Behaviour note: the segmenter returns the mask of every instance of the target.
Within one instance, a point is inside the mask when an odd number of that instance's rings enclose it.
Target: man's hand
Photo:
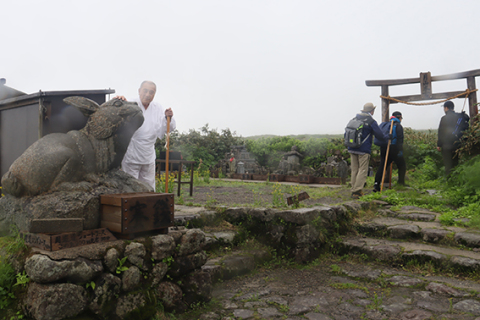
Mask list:
[[[112,99],[117,99],[125,101],[127,101],[127,99],[123,96],[116,96]]]
[[[441,147],[438,147],[437,145],[437,150],[440,151],[441,151]]]
[[[393,134],[389,133],[389,140],[393,140]]]
[[[168,117],[173,117],[173,112],[171,108],[169,108],[165,110],[165,116]]]

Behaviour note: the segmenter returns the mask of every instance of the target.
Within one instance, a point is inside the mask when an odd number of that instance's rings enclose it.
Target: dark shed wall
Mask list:
[[[106,101],[106,95],[116,91],[109,89],[108,90],[39,92],[35,94],[25,95],[0,101],[0,178],[7,172],[11,164],[32,144],[39,139],[39,131],[42,130],[42,136],[52,133],[65,133],[72,130],[79,130],[85,126],[87,119],[82,113],[75,108],[66,104],[63,99],[70,96],[82,96],[95,101],[100,105]],[[44,106],[40,114],[40,104]]]
[[[2,176],[6,172],[7,172],[10,166],[16,158],[20,156],[26,149],[38,139],[39,127],[38,104],[35,104],[1,111],[1,121],[0,125],[1,129],[0,144],[2,151],[0,155],[1,171]]]

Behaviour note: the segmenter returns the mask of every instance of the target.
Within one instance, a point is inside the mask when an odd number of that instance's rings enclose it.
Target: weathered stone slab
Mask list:
[[[453,309],[458,311],[471,313],[475,315],[480,315],[480,303],[476,300],[470,299],[468,300],[464,300],[457,303],[453,305]]]
[[[329,303],[324,296],[320,295],[312,296],[314,295],[307,295],[303,296],[296,296],[292,302],[289,306],[290,306],[288,314],[290,315],[306,313],[306,312],[310,311],[318,305],[325,306],[329,305]]]
[[[205,233],[198,229],[190,229],[181,237],[178,250],[178,255],[183,256],[199,252],[204,249],[205,243]]]
[[[388,281],[393,284],[398,286],[405,287],[410,287],[419,285],[423,283],[424,281],[420,279],[412,277],[402,276],[394,276],[390,278],[389,277]]]
[[[382,271],[377,269],[375,270],[360,271],[352,270],[349,271],[343,270],[344,273],[350,277],[359,278],[365,278],[371,280],[375,280],[382,275]]]
[[[480,269],[480,260],[465,257],[457,256],[453,256],[455,257],[451,257],[450,262],[455,266],[476,270]]]
[[[272,303],[280,305],[288,305],[288,301],[285,299],[279,296],[273,296],[271,297],[263,298],[262,300],[266,301],[268,303]]]
[[[26,260],[25,269],[27,274],[34,282],[43,283],[54,282],[65,279],[76,282],[87,282],[91,280],[102,273],[103,269],[102,263],[99,261],[93,261],[81,258],[78,258],[74,260],[55,261],[44,255],[36,254]]]
[[[29,284],[25,305],[26,303],[26,310],[36,319],[63,319],[76,316],[86,309],[88,300],[86,290],[81,286],[67,283],[48,285],[43,285],[35,283]]]
[[[423,300],[417,301],[416,306],[423,309],[437,313],[447,312],[449,309],[449,304],[448,300],[444,301],[439,301],[438,299],[434,301],[430,300]]]
[[[273,317],[278,317],[284,315],[275,308],[271,307],[268,308],[259,308],[258,307],[257,312],[262,318],[269,319]]]
[[[141,272],[139,268],[135,266],[132,266],[126,270],[122,275],[122,290],[126,292],[132,291],[137,288],[140,284],[141,278]]]
[[[397,258],[401,251],[401,249],[399,246],[385,245],[377,245],[375,246],[368,246],[364,248],[363,249],[364,252],[372,257],[372,258],[377,259],[384,261],[391,261]]]
[[[399,320],[424,320],[431,319],[432,315],[433,314],[429,312],[424,310],[418,309],[413,309],[415,310],[411,310],[403,312],[399,315]]]
[[[398,214],[396,217],[400,219],[410,220],[421,221],[433,221],[436,219],[436,215],[432,214],[412,213],[400,213],[402,214]]]
[[[448,257],[444,255],[433,251],[417,250],[416,250],[410,253],[404,253],[403,252],[402,257],[408,259],[415,259],[419,261],[428,261],[439,262],[446,261]]]
[[[233,314],[235,318],[245,319],[249,319],[253,318],[254,314],[254,311],[246,309],[237,309],[233,311]]]
[[[30,225],[28,232],[35,233],[54,233],[75,232],[79,232],[83,230],[84,218],[51,218],[49,219],[32,219]]]
[[[141,269],[146,270],[145,261],[144,261],[146,253],[146,250],[144,245],[140,243],[135,242],[131,242],[133,243],[128,244],[125,249],[125,256],[127,256],[128,261],[134,265]]]
[[[475,248],[480,247],[480,234],[478,233],[464,232],[457,232],[455,235],[454,239],[457,243],[465,245],[469,247],[473,247]]]
[[[288,223],[292,223],[298,225],[305,225],[311,222],[321,215],[319,211],[326,210],[334,210],[328,207],[315,207],[313,208],[302,208],[293,210],[283,211],[276,212],[275,216],[282,219]]]
[[[377,234],[377,235],[385,232],[387,228],[387,226],[383,224],[380,224],[376,222],[368,222],[366,223],[359,224],[355,227],[360,233],[369,234]]]
[[[444,284],[433,282],[430,283],[430,284],[426,286],[426,289],[435,293],[442,294],[444,294],[455,297],[461,297],[468,296],[469,294],[465,292],[460,291],[454,288],[448,286]]]
[[[384,310],[382,311],[388,312],[393,314],[397,314],[409,308],[410,308],[410,306],[402,303],[393,303],[395,304],[383,305],[379,306]]]
[[[310,320],[331,320],[332,318],[324,314],[318,313],[308,313],[304,315],[304,317]]]
[[[228,279],[251,272],[255,267],[254,258],[250,256],[244,255],[234,255],[225,257],[222,261],[224,279]]]
[[[175,240],[171,235],[162,234],[157,236],[151,237],[152,243],[152,258],[158,261],[171,256],[176,247]],[[176,234],[179,235],[179,240],[181,237],[181,232],[177,232]]]
[[[114,306],[116,298],[120,292],[121,280],[109,273],[105,273],[97,280],[95,288],[93,292],[93,296],[89,304],[89,310],[96,314],[106,318],[111,312]]]
[[[391,238],[399,239],[416,238],[418,237],[420,230],[420,228],[416,225],[398,225],[396,226],[392,226],[387,228],[388,233]]]
[[[426,228],[427,229],[422,229],[420,232],[424,241],[429,242],[436,243],[444,239],[448,234],[452,234],[452,232],[447,230],[440,229]]]

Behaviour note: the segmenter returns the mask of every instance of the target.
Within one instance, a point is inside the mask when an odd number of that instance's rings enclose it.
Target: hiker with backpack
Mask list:
[[[405,185],[406,164],[403,154],[403,146],[404,134],[401,122],[403,118],[401,112],[395,111],[389,121],[383,122],[379,125],[380,129],[386,134],[392,133],[392,137],[389,150],[388,151],[388,159],[386,159],[387,153],[388,142],[375,138],[374,140],[374,144],[380,146],[381,152],[381,161],[376,173],[373,192],[377,192],[381,191],[381,184],[384,180],[384,168],[388,168],[392,162],[395,162],[398,169],[398,185]],[[387,162],[385,167],[385,161]]]
[[[457,113],[454,112],[454,103],[451,101],[447,101],[443,104],[445,115],[441,119],[438,131],[437,151],[441,151],[446,174],[447,178],[453,168],[458,165],[458,156],[456,155],[456,151],[460,146],[463,133],[469,127],[469,117],[465,112]]]
[[[351,186],[352,198],[357,199],[364,194],[362,190],[365,184],[367,178],[373,135],[381,140],[388,141],[389,135],[382,132],[377,123],[372,116],[374,113],[376,107],[371,103],[366,103],[360,113],[347,124],[344,137],[345,143],[351,156]]]

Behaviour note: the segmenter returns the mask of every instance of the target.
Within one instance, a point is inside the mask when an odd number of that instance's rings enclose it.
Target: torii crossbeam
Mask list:
[[[386,80],[366,80],[366,86],[381,86],[382,110],[382,121],[386,122],[389,118],[389,104],[402,103],[413,104],[412,101],[433,100],[442,100],[432,103],[425,103],[428,104],[433,104],[460,97],[468,97],[469,103],[469,114],[471,118],[478,114],[477,98],[475,77],[480,76],[480,69],[458,73],[438,76],[431,76],[430,72],[423,73],[417,78]],[[467,80],[467,89],[464,91],[460,91],[437,93],[432,93],[432,88],[431,83],[435,81],[455,80],[464,78]],[[414,95],[394,97],[389,97],[389,86],[409,84],[413,84],[418,82],[420,85],[420,95]]]

